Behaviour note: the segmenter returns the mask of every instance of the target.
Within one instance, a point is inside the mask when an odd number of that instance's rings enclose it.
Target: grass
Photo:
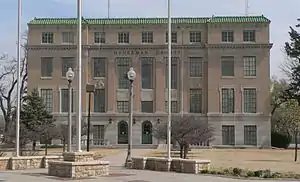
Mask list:
[[[275,172],[289,172],[300,173],[300,169],[299,167],[300,161],[300,157],[298,162],[294,162],[294,150],[286,150],[264,149],[195,149],[189,152],[188,158],[207,159],[211,160],[211,166],[214,168],[236,168],[234,167],[252,170],[265,169],[270,169]],[[161,157],[166,156],[166,153],[163,151],[154,150],[146,155],[150,156]],[[175,157],[179,157],[179,153],[177,152],[172,154],[174,158]]]

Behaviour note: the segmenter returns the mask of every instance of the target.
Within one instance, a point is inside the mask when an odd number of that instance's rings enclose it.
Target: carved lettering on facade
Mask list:
[[[146,55],[153,56],[162,55],[166,55],[168,54],[168,50],[166,49],[164,50],[117,50],[113,51],[113,54],[116,56],[148,56]],[[177,55],[181,53],[181,51],[179,50],[172,50],[172,54],[175,55]]]

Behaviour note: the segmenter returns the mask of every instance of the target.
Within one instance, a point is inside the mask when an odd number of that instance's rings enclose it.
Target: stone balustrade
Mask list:
[[[163,171],[170,171],[184,173],[190,173],[197,174],[202,170],[208,170],[210,166],[210,160],[204,160],[188,159],[174,158],[170,159],[164,158],[148,157],[134,157],[133,159],[132,157],[133,163],[133,168],[136,169],[144,170]]]
[[[48,166],[48,161],[55,160],[61,160],[62,158],[62,156],[21,156],[17,157],[0,157],[0,170],[19,170],[28,169],[47,168]]]

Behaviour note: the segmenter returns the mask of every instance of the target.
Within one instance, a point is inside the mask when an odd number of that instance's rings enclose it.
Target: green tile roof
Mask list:
[[[270,23],[269,19],[262,15],[263,16],[223,16],[201,17],[188,17],[176,18],[172,18],[172,23],[177,24],[194,24],[217,23]],[[111,18],[107,19],[107,18],[103,19],[99,18],[100,19],[83,18],[83,23],[95,25],[104,25],[102,24],[111,25],[122,25],[145,24],[167,24],[168,20],[167,18]],[[77,18],[34,18],[33,20],[29,21],[28,25],[73,25],[77,23]]]

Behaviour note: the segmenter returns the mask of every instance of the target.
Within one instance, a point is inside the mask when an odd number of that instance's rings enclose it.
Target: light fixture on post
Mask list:
[[[68,97],[69,101],[68,112],[68,150],[66,151],[71,152],[72,138],[72,107],[73,104],[72,99],[73,96],[72,91],[72,82],[74,78],[75,75],[73,70],[71,69],[73,68],[68,68],[68,71],[66,73],[66,77],[68,81]]]
[[[132,133],[133,115],[133,83],[136,77],[136,73],[132,67],[131,67],[128,72],[127,75],[127,79],[128,79],[130,83],[129,88],[129,93],[130,99],[129,97],[130,102],[129,113],[129,125],[128,138],[129,136],[128,143],[128,148],[127,155],[125,163],[125,167],[130,168],[132,167],[132,160],[131,156],[132,144]]]
[[[90,119],[91,115],[90,117],[91,109],[91,94],[95,92],[95,85],[93,84],[87,84],[86,87],[86,91],[88,94],[88,119],[87,134],[87,152],[91,151],[90,150]]]

